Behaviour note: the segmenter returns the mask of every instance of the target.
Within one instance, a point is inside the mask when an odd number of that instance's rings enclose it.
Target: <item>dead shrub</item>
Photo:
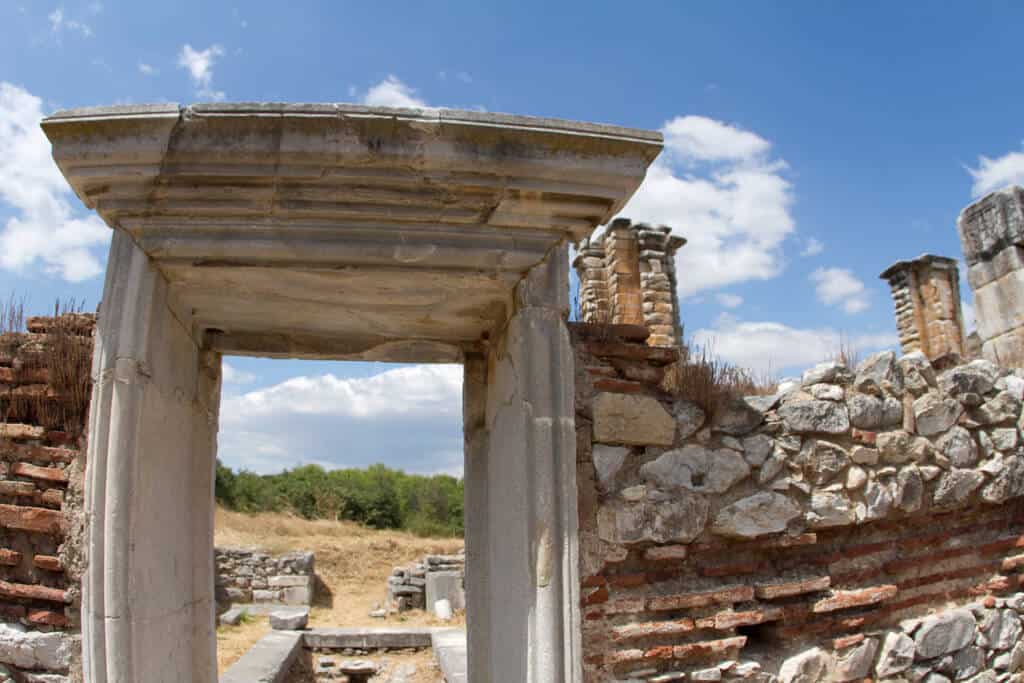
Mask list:
[[[45,331],[41,333],[41,339],[21,332],[13,333],[12,326],[25,327],[23,307],[19,304],[12,309],[12,303],[0,307],[0,322],[8,331],[3,335],[4,351],[10,358],[14,382],[7,390],[4,420],[14,419],[77,435],[84,429],[91,392],[91,364],[93,343],[91,333],[91,316],[82,313],[82,304],[73,300],[55,302],[53,317],[45,320]]]
[[[837,347],[826,361],[830,360],[840,364],[850,369],[856,369],[863,359],[863,355],[862,350],[855,346],[848,336],[844,333],[840,333],[839,339],[837,343]]]
[[[731,364],[715,355],[710,344],[702,346],[687,342],[680,346],[680,359],[666,368],[661,387],[674,397],[691,401],[703,409],[709,421],[719,409],[733,399],[751,395],[768,395],[774,393],[777,387],[777,381],[769,372],[759,373]]]
[[[0,301],[0,335],[11,333],[23,333],[25,329],[24,305],[25,297],[16,295],[12,293],[6,302]]]
[[[48,372],[50,388],[58,399],[46,402],[47,409],[44,424],[70,432],[80,432],[84,427],[87,415],[91,391],[91,367],[93,343],[91,333],[83,336],[81,321],[81,305],[72,301],[63,304],[58,303],[55,308],[55,321],[47,333],[45,361]]]

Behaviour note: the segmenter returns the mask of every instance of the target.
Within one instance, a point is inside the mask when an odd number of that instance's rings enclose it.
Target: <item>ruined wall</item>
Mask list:
[[[674,350],[646,347],[633,330],[576,326],[573,330],[577,369],[576,395],[584,667],[586,681],[775,680],[790,682],[879,679],[897,681],[1008,681],[1024,660],[1020,637],[1024,556],[1024,463],[1019,428],[1024,378],[981,360],[937,373],[923,355],[876,354],[855,371],[831,363],[816,367],[775,396],[738,400],[708,416],[696,405],[664,395],[657,386]]]
[[[452,609],[465,609],[464,579],[465,575],[465,550],[456,555],[426,555],[422,561],[406,567],[395,567],[391,575],[387,580],[387,607],[379,615],[384,616],[389,608],[401,612],[416,609],[423,609],[433,611],[435,601],[444,598],[449,599]]]
[[[83,566],[83,482],[85,441],[85,411],[94,322],[92,316],[77,315],[59,318],[29,318],[28,333],[0,334],[0,406],[4,412],[0,428],[0,679],[22,683],[58,683],[80,679],[80,583]]]
[[[216,598],[219,608],[226,609],[232,604],[262,603],[267,604],[307,605],[312,604],[315,587],[314,553],[298,551],[276,556],[256,550],[237,548],[214,548]]]

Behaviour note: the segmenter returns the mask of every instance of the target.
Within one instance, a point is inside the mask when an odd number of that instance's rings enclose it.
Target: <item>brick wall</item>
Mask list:
[[[0,427],[0,679],[29,683],[59,683],[80,677],[79,611],[83,529],[82,504],[85,440],[85,412],[94,319],[86,314],[57,318],[33,318],[28,320],[28,333],[0,334],[0,408],[3,412]],[[54,349],[65,356],[55,360]]]
[[[707,415],[696,405],[664,394],[657,386],[675,351],[644,346],[642,329],[577,325],[572,329],[577,363],[576,393],[584,663],[586,681],[779,680],[788,683],[833,680],[1013,681],[1024,660],[1020,639],[1024,602],[1024,462],[1018,430],[1024,379],[982,361],[937,372],[921,354],[873,356],[855,372],[833,363],[817,366],[775,396],[738,400]]]

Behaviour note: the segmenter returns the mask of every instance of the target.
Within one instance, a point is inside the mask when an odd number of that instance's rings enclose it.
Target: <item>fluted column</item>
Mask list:
[[[213,683],[217,677],[214,627],[213,502],[217,420],[220,390],[220,355],[202,350],[190,335],[190,327],[173,312],[167,282],[127,234],[115,230],[97,329],[93,368],[94,386],[90,410],[86,497],[88,566],[83,583],[83,669],[86,683]]]
[[[550,254],[546,262],[534,268],[517,287],[515,310],[487,357],[486,374],[479,359],[467,359],[466,401],[467,441],[466,464],[467,508],[479,519],[467,520],[467,624],[469,681],[538,683],[581,683],[581,668],[574,399],[574,359],[566,325],[568,310],[568,257],[563,247]],[[480,396],[485,396],[485,415],[478,414]]]

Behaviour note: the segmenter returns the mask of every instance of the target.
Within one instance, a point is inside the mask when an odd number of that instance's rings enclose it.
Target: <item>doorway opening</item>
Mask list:
[[[271,359],[224,356],[221,368],[222,379],[215,488],[215,530],[218,672],[224,674],[277,627],[288,631],[297,624],[271,615],[309,612],[304,629],[313,635],[335,629],[356,629],[368,634],[387,628],[407,631],[452,629],[464,633],[466,623],[464,514],[462,364],[409,364]],[[358,657],[387,679],[400,674],[415,682],[442,680],[430,647],[390,648],[324,648],[308,654],[313,671],[336,672]],[[309,593],[289,587],[310,585]]]

